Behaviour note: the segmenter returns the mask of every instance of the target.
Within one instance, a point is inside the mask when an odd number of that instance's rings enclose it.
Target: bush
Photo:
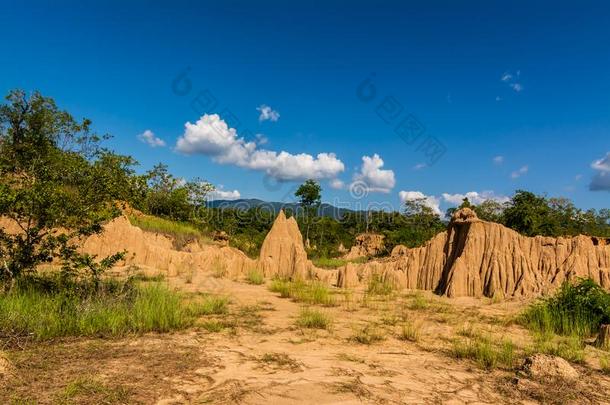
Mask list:
[[[528,308],[522,315],[520,320],[523,325],[535,331],[556,333],[561,335],[587,337],[597,332],[601,324],[610,322],[610,294],[605,291],[591,279],[580,279],[577,284],[564,283],[559,291],[552,297],[544,299]]]
[[[46,277],[26,280],[22,279],[8,292],[0,293],[0,331],[3,335],[21,337],[32,337],[37,340],[43,340],[66,336],[122,336],[133,333],[162,332],[185,328],[193,324],[196,316],[200,314],[217,313],[225,304],[214,301],[204,305],[189,305],[180,294],[159,283],[139,284],[109,280],[103,281],[101,286],[95,290],[83,283],[76,282],[67,285],[55,278]]]

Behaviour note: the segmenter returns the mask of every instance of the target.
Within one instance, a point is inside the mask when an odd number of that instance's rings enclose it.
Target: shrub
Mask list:
[[[330,329],[332,324],[332,320],[330,316],[320,311],[308,308],[302,309],[296,322],[297,326],[304,328],[315,329]]]
[[[591,279],[580,279],[577,284],[564,283],[559,291],[552,297],[542,300],[528,308],[521,316],[521,323],[532,330],[542,332],[551,332],[563,335],[587,337],[597,332],[601,323],[610,323],[610,294],[605,291]]]
[[[547,354],[560,357],[575,363],[583,363],[585,358],[584,348],[584,344],[582,340],[579,336],[559,337],[550,332],[544,332],[535,334],[534,341],[533,352]]]

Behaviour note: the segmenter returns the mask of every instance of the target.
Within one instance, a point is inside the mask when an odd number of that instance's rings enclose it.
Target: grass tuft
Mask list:
[[[356,329],[352,337],[353,340],[359,343],[368,345],[374,343],[384,340],[385,338],[382,332],[379,328],[372,324],[368,324],[363,327]]]
[[[367,287],[367,293],[373,295],[389,295],[395,290],[392,284],[385,280],[383,280],[381,276],[375,273],[370,280]]]
[[[44,340],[66,336],[122,336],[133,333],[164,332],[185,328],[193,324],[197,316],[226,310],[226,302],[215,298],[199,303],[188,302],[183,295],[160,283],[137,284],[132,281],[122,282],[111,280],[104,281],[98,290],[92,291],[82,285],[62,286],[56,278],[42,277],[32,281],[21,280],[8,292],[0,293],[0,335],[32,338],[36,340]]]
[[[469,359],[474,361],[483,368],[488,369],[492,369],[498,367],[504,367],[509,369],[513,368],[515,355],[514,353],[515,349],[514,344],[509,340],[505,340],[499,345],[493,345],[490,337],[477,337],[463,341],[458,339],[453,341],[451,352],[452,356],[459,359]]]
[[[158,217],[146,215],[130,215],[129,220],[132,225],[140,228],[145,231],[164,234],[172,238],[174,242],[174,247],[179,250],[194,240],[202,240],[206,239],[200,230],[199,230],[189,223],[174,221]]]
[[[582,338],[591,336],[597,332],[602,323],[610,323],[610,294],[590,279],[582,279],[576,284],[564,283],[559,291],[552,297],[541,300],[527,309],[520,318],[520,323],[532,330],[543,333],[555,333],[566,336],[578,336]]]
[[[315,304],[325,306],[333,306],[337,304],[335,298],[332,294],[329,287],[322,283],[314,281],[315,282],[292,281],[280,279],[274,279],[269,287],[270,291],[279,293],[281,298],[290,298],[295,301],[310,304]]]
[[[322,329],[329,330],[332,325],[332,318],[327,314],[323,312],[313,309],[307,308],[303,308],[300,313],[298,318],[296,322],[296,325],[302,328],[315,329]]]
[[[253,268],[248,271],[246,278],[247,278],[247,282],[254,285],[261,285],[265,283],[265,278],[263,273],[259,270],[255,268]]]
[[[403,324],[400,332],[399,337],[402,340],[413,342],[419,341],[421,334],[421,325],[408,321]]]

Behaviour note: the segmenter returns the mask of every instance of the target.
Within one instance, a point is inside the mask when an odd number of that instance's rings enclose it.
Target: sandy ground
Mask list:
[[[191,293],[208,292],[231,297],[230,314],[200,320],[202,324],[185,331],[117,339],[69,339],[5,350],[16,370],[14,378],[0,390],[0,403],[61,403],[94,404],[127,403],[158,404],[206,403],[283,404],[429,403],[448,404],[542,403],[610,403],[610,377],[602,374],[595,363],[575,366],[581,375],[578,381],[567,384],[515,384],[515,370],[500,367],[487,370],[468,359],[457,359],[451,353],[451,342],[464,330],[475,329],[495,340],[510,338],[516,345],[518,355],[532,342],[529,333],[511,321],[525,303],[518,301],[493,303],[489,300],[461,299],[450,300],[427,293],[402,292],[389,298],[383,297],[362,301],[361,294],[337,295],[338,306],[326,308],[315,306],[332,317],[333,323],[330,331],[301,329],[294,323],[304,305],[279,297],[263,285],[259,286],[202,275],[191,275],[188,279],[178,278],[167,280],[172,286]],[[420,331],[420,338],[416,342],[399,339],[399,334],[405,318]],[[381,337],[380,341],[364,344],[355,340],[354,336],[367,325]],[[203,325],[212,320],[226,325],[222,331],[210,332]]]

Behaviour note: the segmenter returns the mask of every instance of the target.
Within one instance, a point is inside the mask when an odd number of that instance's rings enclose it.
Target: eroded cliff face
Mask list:
[[[589,277],[605,288],[610,290],[610,246],[596,243],[594,238],[583,236],[569,238],[527,237],[499,224],[481,221],[472,210],[465,208],[455,213],[446,232],[439,234],[422,247],[411,249],[399,246],[394,249],[390,258],[360,264],[349,264],[339,272],[338,286],[352,286],[367,282],[374,273],[401,288],[433,290],[438,293],[452,297],[461,296],[533,296],[549,292],[560,286],[563,281],[581,277]]]
[[[150,273],[164,273],[171,277],[185,272],[196,271],[220,272],[229,277],[235,277],[246,272],[255,265],[255,261],[249,258],[242,252],[237,249],[216,244],[201,244],[193,241],[182,250],[176,250],[171,239],[162,234],[147,232],[131,224],[124,215],[113,220],[104,226],[104,230],[101,234],[88,237],[84,242],[81,248],[86,253],[97,255],[101,258],[122,251],[127,251],[125,259],[118,266],[137,266]]]
[[[344,259],[350,260],[365,257],[375,256],[383,252],[384,248],[384,235],[371,233],[364,233],[356,236],[354,244],[348,253],[343,256]]]

